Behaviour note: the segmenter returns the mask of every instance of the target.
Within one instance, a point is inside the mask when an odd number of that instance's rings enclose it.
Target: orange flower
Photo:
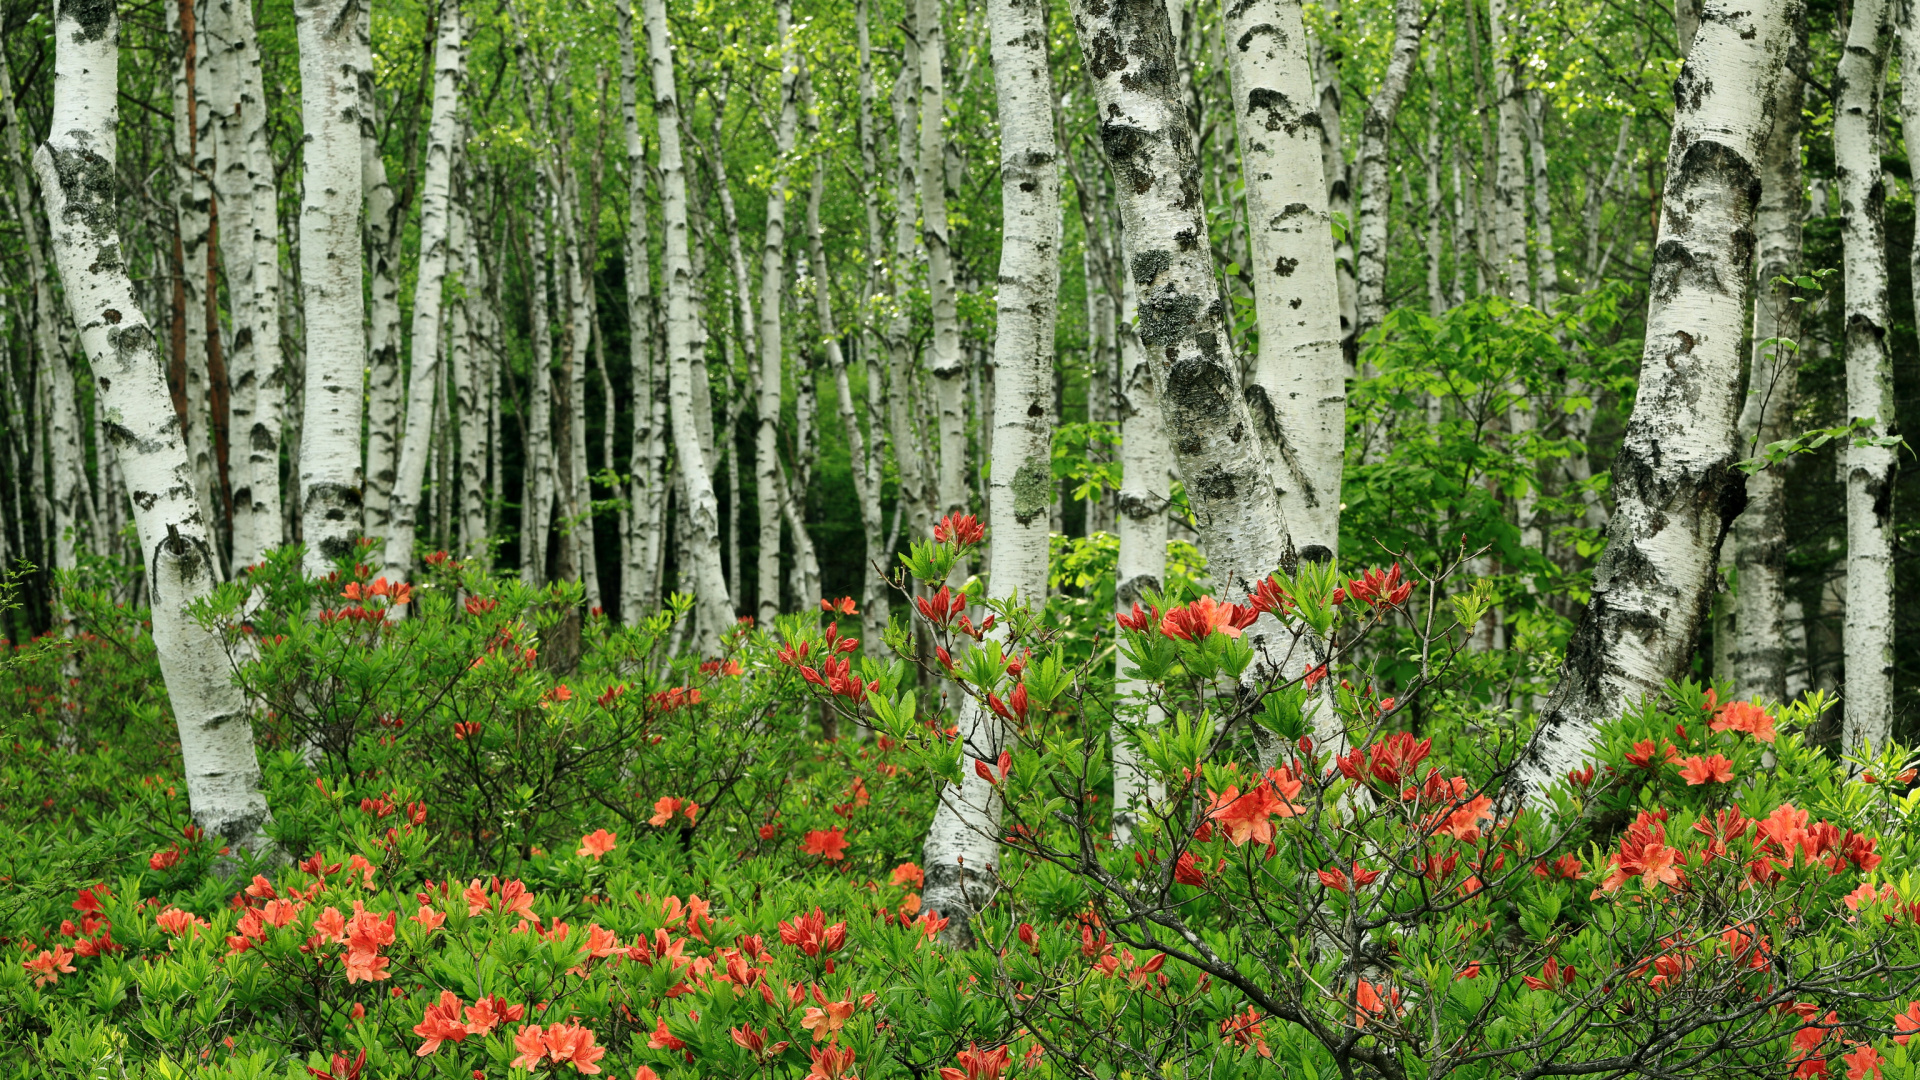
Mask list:
[[[1160,629],[1165,636],[1196,642],[1203,640],[1217,630],[1231,637],[1240,637],[1243,630],[1252,625],[1259,615],[1259,609],[1218,602],[1212,596],[1203,596],[1184,607],[1170,610],[1161,620]]]
[[[1710,724],[1711,730],[1718,732],[1730,730],[1749,734],[1760,742],[1772,743],[1776,740],[1775,720],[1758,706],[1749,702],[1734,702],[1722,707]]]
[[[1878,1080],[1881,1076],[1881,1065],[1884,1059],[1872,1046],[1863,1044],[1851,1053],[1843,1055],[1842,1059],[1848,1066],[1848,1080]]]
[[[1465,842],[1477,841],[1481,834],[1479,822],[1494,815],[1492,800],[1484,794],[1471,800],[1462,807],[1449,814],[1445,830],[1456,839]]]
[[[1676,763],[1680,769],[1680,775],[1689,786],[1718,782],[1722,783],[1732,781],[1731,761],[1722,755],[1715,754],[1709,757],[1691,756]]]
[[[410,917],[410,921],[414,921],[422,925],[429,932],[437,928],[445,922],[446,917],[445,913],[440,912],[428,905],[422,904],[415,916]]]
[[[837,827],[831,830],[811,830],[805,836],[802,853],[816,855],[828,861],[843,861],[848,843],[841,828]]]
[[[617,834],[604,829],[598,829],[581,838],[581,845],[576,854],[583,857],[590,856],[597,861],[616,847]]]
[[[666,826],[684,803],[680,799],[669,796],[662,796],[654,805],[655,812],[649,819],[649,824],[656,827]]]
[[[71,962],[75,955],[72,950],[64,946],[56,946],[51,951],[42,950],[33,958],[23,962],[23,968],[36,975],[35,983],[36,987],[58,982],[59,973],[71,974],[76,971]]]
[[[944,1067],[939,1070],[940,1080],[998,1080],[1009,1066],[1010,1046],[1004,1045],[994,1049],[981,1051],[976,1043],[970,1043],[969,1048],[960,1052],[955,1056],[961,1068]]]
[[[1221,1022],[1220,1030],[1223,1038],[1229,1038],[1236,1046],[1245,1047],[1252,1046],[1263,1057],[1271,1057],[1272,1053],[1264,1039],[1262,1032],[1263,1018],[1250,1005],[1245,1013],[1233,1015]]]
[[[834,1044],[824,1048],[818,1048],[809,1050],[812,1066],[807,1076],[808,1080],[853,1080],[849,1071],[854,1064],[855,1052],[851,1047],[841,1048]]]
[[[896,867],[892,872],[891,883],[895,885],[905,885],[914,889],[924,888],[924,871],[916,864],[909,862]]]
[[[1915,1033],[1920,1031],[1920,1001],[1911,1001],[1903,1013],[1897,1014],[1894,1019],[1897,1033],[1894,1037],[1894,1042],[1906,1046]]]
[[[443,990],[438,1001],[427,1006],[422,1021],[414,1026],[413,1032],[426,1040],[416,1051],[416,1056],[424,1057],[435,1052],[444,1041],[462,1042],[469,1033],[468,1028],[460,1022],[461,1004],[453,991]]]
[[[1231,786],[1224,792],[1212,793],[1212,801],[1207,814],[1207,820],[1220,822],[1225,827],[1229,841],[1236,846],[1242,846],[1250,841],[1263,845],[1273,843],[1272,815],[1289,805],[1275,795],[1269,784],[1263,783],[1241,795],[1237,786]]]
[[[814,1042],[824,1041],[836,1035],[850,1018],[854,1010],[854,1003],[850,1000],[838,1002],[828,1002],[817,986],[812,991],[820,1007],[810,1007],[806,1009],[801,1022],[802,1029],[812,1031]]]
[[[514,1045],[519,1054],[511,1063],[511,1067],[532,1069],[546,1056],[547,1046],[540,1025],[523,1025],[514,1036]]]
[[[595,1035],[592,1030],[580,1025],[567,1023],[556,1023],[548,1027],[545,1037],[548,1055],[555,1064],[568,1063],[578,1072],[591,1075],[603,1071],[596,1063],[605,1053],[605,1047],[595,1046]]]

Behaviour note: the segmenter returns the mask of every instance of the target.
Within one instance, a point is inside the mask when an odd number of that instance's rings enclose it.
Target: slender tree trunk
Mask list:
[[[1324,112],[1300,111],[1314,96],[1299,0],[1253,0],[1225,4],[1228,61],[1246,186],[1259,347],[1247,393],[1284,519],[1304,557],[1327,560],[1337,552],[1345,430],[1345,386],[1338,274],[1321,159]]]
[[[1055,421],[1054,340],[1060,273],[1060,198],[1044,0],[990,0],[987,8],[998,111],[1003,233],[996,305],[994,409],[992,413],[989,589],[991,597],[1043,604],[1047,595],[1048,547],[1052,496],[1051,441]],[[994,762],[1019,733],[970,698],[960,708],[961,783],[943,788],[924,844],[925,906],[953,919],[947,934],[961,941],[972,939],[965,922],[991,894],[991,869],[998,864],[1000,804],[996,789],[978,776],[968,759]]]
[[[1721,540],[1745,501],[1737,420],[1747,299],[1753,272],[1752,240],[1762,151],[1774,119],[1770,105],[1800,5],[1792,0],[1740,6],[1709,0],[1692,59],[1681,69],[1675,88],[1676,108],[1653,272],[1639,390],[1613,471],[1617,502],[1587,610],[1569,643],[1558,683],[1516,780],[1528,791],[1538,792],[1589,758],[1600,725],[1685,672],[1710,604]]]
[[[1515,302],[1525,304],[1531,299],[1527,264],[1526,173],[1523,109],[1517,75],[1518,64],[1517,19],[1508,15],[1508,0],[1489,0],[1490,43],[1495,76],[1494,82],[1497,146],[1492,192],[1495,211],[1496,263],[1499,290]]]
[[[306,334],[303,420],[300,434],[301,524],[307,574],[323,578],[336,560],[349,556],[361,527],[363,481],[360,452],[363,371],[367,360],[361,255],[362,151],[360,73],[370,67],[370,47],[359,20],[338,0],[299,0],[296,6],[300,47],[303,131],[306,135],[298,260]]]
[[[933,326],[927,356],[927,370],[933,379],[939,418],[939,439],[937,485],[940,514],[964,511],[968,502],[966,474],[965,357],[959,334],[956,292],[946,204],[945,63],[943,0],[916,0],[919,86],[919,182],[922,234],[928,261],[928,284]]]
[[[655,324],[651,282],[645,145],[638,120],[637,59],[635,53],[631,0],[617,0],[621,55],[621,103],[625,133],[628,194],[624,276],[627,298],[632,406],[627,556],[622,575],[621,615],[624,625],[637,625],[658,597],[657,557],[664,540],[656,525],[664,516],[664,442],[653,407],[663,380],[654,349]]]
[[[784,172],[776,171],[768,190],[761,268],[755,469],[759,519],[759,547],[757,567],[757,618],[765,626],[780,612],[781,488],[779,481],[779,428],[784,383],[782,309],[785,291],[786,238],[785,209],[789,184]],[[776,0],[776,28],[780,42],[780,106],[775,146],[782,160],[793,152],[797,129],[796,88],[800,56],[791,39],[791,4],[786,0]],[[795,596],[796,603],[811,603],[814,597]]]
[[[1357,292],[1355,280],[1351,176],[1345,149],[1342,118],[1343,100],[1339,69],[1342,57],[1338,52],[1329,54],[1319,36],[1311,40],[1310,62],[1320,81],[1318,96],[1323,176],[1329,214],[1340,228],[1334,240],[1336,294],[1338,298],[1342,355],[1350,373],[1357,354]],[[1330,0],[1322,5],[1328,22],[1337,26],[1341,17],[1338,0]]]
[[[7,165],[11,181],[13,210],[24,237],[32,297],[29,318],[33,346],[50,392],[46,404],[52,467],[48,501],[53,523],[53,569],[65,570],[76,568],[76,549],[84,543],[97,543],[99,538],[83,536],[80,524],[91,501],[79,439],[80,426],[74,384],[62,339],[59,310],[54,300],[52,274],[30,191],[22,125],[7,60],[0,54],[0,119],[5,122]],[[64,633],[71,633],[70,611],[60,602],[56,614]]]
[[[393,519],[392,494],[397,475],[402,403],[401,370],[400,246],[405,223],[403,213],[388,177],[377,135],[378,94],[368,67],[360,81],[361,112],[360,147],[365,200],[366,254],[370,272],[369,349],[366,364],[367,431],[366,444],[364,530],[369,537],[389,537]]]
[[[36,169],[52,227],[52,246],[71,311],[113,424],[108,435],[130,487],[147,568],[155,646],[180,735],[189,798],[196,825],[231,845],[263,852],[270,844],[262,830],[271,819],[263,796],[245,699],[233,681],[218,636],[188,614],[190,604],[209,595],[219,579],[212,539],[194,487],[194,475],[166,389],[153,334],[137,304],[117,232],[116,147],[119,23],[113,6],[64,5],[55,11],[55,96],[49,138],[36,155]]]
[[[1559,293],[1557,259],[1552,222],[1552,205],[1546,141],[1547,115],[1545,94],[1537,88],[1528,88],[1525,101],[1531,171],[1535,248],[1535,306],[1544,311],[1551,310],[1557,302]]]
[[[1444,193],[1442,182],[1441,92],[1435,77],[1435,48],[1429,48],[1424,56],[1427,94],[1427,133],[1425,142],[1426,265],[1429,316],[1438,319],[1450,305],[1442,281],[1442,263],[1444,255]],[[1463,248],[1456,242],[1455,253],[1456,265],[1464,255]]]
[[[918,114],[918,48],[914,34],[908,34],[904,42],[902,66],[897,73],[892,98],[892,109],[897,139],[894,193],[894,251],[889,273],[891,317],[885,330],[889,357],[889,425],[900,484],[900,497],[907,507],[911,537],[930,536],[936,506],[941,505],[936,482],[924,441],[915,434],[916,366],[913,361],[910,308],[910,269],[918,263],[916,195],[919,186],[916,118]]]
[[[677,91],[664,0],[644,0],[660,150],[659,164],[664,195],[665,275],[668,296],[667,341],[670,366],[671,421],[685,502],[678,517],[685,526],[688,543],[681,551],[683,566],[697,601],[698,651],[710,654],[717,646],[718,636],[733,624],[732,609],[720,557],[720,520],[706,451],[696,423],[694,394],[705,394],[705,387],[693,385],[697,376],[704,385],[704,363],[693,353],[694,321],[686,183],[680,140]]]
[[[179,317],[184,366],[185,426],[183,433],[210,536],[215,537],[215,566],[219,566],[217,520],[214,515],[213,486],[216,478],[210,420],[208,311],[211,193],[207,170],[201,169],[200,118],[205,110],[198,69],[205,41],[194,0],[169,0],[167,8],[177,63],[173,70],[173,165],[175,223],[180,239]],[[61,540],[60,507],[54,507],[56,553]],[[63,439],[55,433],[56,454]]]
[[[1773,127],[1761,157],[1761,197],[1756,216],[1758,269],[1752,329],[1752,363],[1739,429],[1743,455],[1752,456],[1761,445],[1791,437],[1796,404],[1802,308],[1775,279],[1801,271],[1802,225],[1805,211],[1800,164],[1802,79],[1789,63],[1777,83]],[[1735,587],[1732,597],[1732,641],[1728,653],[1735,690],[1744,699],[1787,700],[1787,672],[1792,653],[1788,638],[1785,558],[1788,547],[1785,519],[1787,468],[1785,464],[1756,472],[1746,480],[1748,503],[1731,530]],[[1805,22],[1796,26],[1797,50],[1805,50]]]
[[[1118,498],[1119,549],[1116,570],[1115,613],[1127,613],[1149,593],[1164,589],[1173,454],[1164,429],[1154,367],[1133,330],[1139,316],[1135,287],[1130,276],[1123,282],[1123,310],[1119,332],[1121,371],[1119,402],[1121,433],[1122,485]],[[1116,721],[1112,733],[1114,777],[1114,842],[1125,845],[1134,828],[1164,796],[1163,790],[1140,764],[1127,735],[1128,724]],[[1150,685],[1136,674],[1123,656],[1117,656],[1116,697],[1141,712],[1140,720],[1150,726],[1163,719],[1160,707],[1148,699]],[[1325,194],[1317,176],[1309,173],[1303,186]]]
[[[870,440],[866,456],[868,494],[877,515],[881,494],[884,424],[880,369],[874,365],[873,304],[879,293],[885,249],[879,205],[879,162],[874,111],[875,90],[868,18],[868,0],[856,0],[855,18],[859,61],[857,132],[862,162],[861,185],[866,221],[866,272],[863,283],[862,309],[869,314],[861,319],[857,360],[866,386]],[[869,583],[861,603],[864,621],[862,638],[872,656],[882,656],[883,634],[890,621],[890,604],[885,578],[891,569],[891,546],[882,535],[877,544],[870,533],[862,582]],[[903,483],[896,501],[895,522],[900,520],[906,500]],[[869,584],[877,577],[881,584],[876,590]]]
[[[1363,121],[1359,160],[1360,177],[1359,246],[1356,274],[1356,333],[1363,336],[1383,321],[1386,314],[1386,265],[1391,186],[1388,168],[1388,141],[1419,55],[1424,20],[1421,0],[1394,0],[1394,38],[1389,62],[1381,83],[1367,103]]]
[[[1850,419],[1872,421],[1868,435],[1885,436],[1893,432],[1895,417],[1891,360],[1887,339],[1889,321],[1884,213],[1885,195],[1877,138],[1892,26],[1888,0],[1860,0],[1855,6],[1835,81],[1834,158],[1840,197],[1844,257],[1847,408]],[[1894,447],[1850,445],[1844,449],[1847,491],[1846,599],[1843,644],[1845,662],[1843,750],[1877,752],[1890,736],[1892,720],[1893,545],[1891,510],[1896,453]]]
[[[391,493],[391,524],[385,550],[385,575],[393,582],[408,581],[413,573],[413,552],[418,529],[429,439],[433,437],[436,391],[443,375],[439,365],[442,298],[450,253],[448,233],[453,160],[460,148],[460,91],[464,77],[465,49],[457,0],[442,0],[434,58],[434,85],[424,179],[421,190],[420,247],[410,334],[411,365],[405,416],[405,436],[401,446],[397,474]]]
[[[1078,38],[1101,118],[1100,137],[1116,179],[1125,261],[1140,295],[1136,331],[1152,362],[1166,428],[1219,593],[1231,600],[1243,596],[1293,554],[1264,456],[1255,441],[1243,436],[1254,425],[1241,384],[1209,249],[1190,238],[1206,235],[1205,208],[1189,186],[1199,179],[1186,114],[1180,103],[1170,28],[1160,5],[1106,5],[1094,0],[1076,0],[1073,12]]]
[[[449,307],[450,354],[455,395],[458,438],[458,557],[474,566],[485,566],[490,549],[486,511],[486,479],[487,421],[485,401],[484,345],[477,340],[477,310],[485,301],[480,287],[485,278],[469,205],[473,186],[470,172],[462,168],[466,197],[453,202],[449,246],[459,271],[459,294]]]

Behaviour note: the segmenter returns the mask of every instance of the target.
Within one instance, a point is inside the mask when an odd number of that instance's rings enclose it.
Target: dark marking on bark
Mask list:
[[[78,32],[75,38],[76,42],[83,43],[98,41],[106,35],[112,24],[117,6],[116,0],[67,0],[59,5],[59,15],[72,18],[78,25]]]
[[[1198,297],[1178,293],[1170,289],[1162,289],[1151,293],[1142,300],[1136,326],[1137,332],[1144,345],[1153,346],[1174,342],[1189,334],[1202,303]]]
[[[1225,501],[1234,500],[1238,496],[1237,486],[1233,477],[1216,463],[1208,465],[1192,482],[1192,490],[1203,499]]]
[[[1149,250],[1137,254],[1132,258],[1131,271],[1135,284],[1142,287],[1150,287],[1158,275],[1170,267],[1172,260],[1171,253],[1164,250]]]
[[[1274,270],[1278,276],[1287,277],[1291,275],[1300,263],[1299,259],[1282,256],[1277,259]]]
[[[1043,418],[1046,414],[1045,410],[1041,403],[1037,400],[1030,405],[1027,411],[1028,418]]]

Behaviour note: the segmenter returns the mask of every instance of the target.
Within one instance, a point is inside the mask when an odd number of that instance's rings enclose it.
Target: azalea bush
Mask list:
[[[1208,594],[1198,566],[1117,618],[1073,598],[1040,608],[995,600],[957,573],[985,538],[977,522],[957,515],[905,556],[895,580],[910,610],[880,642],[857,640],[852,600],[733,629],[715,657],[678,657],[670,647],[685,597],[636,627],[613,628],[564,587],[536,590],[435,555],[429,573],[401,587],[350,561],[321,581],[276,557],[206,605],[253,707],[280,858],[248,862],[193,830],[140,613],[96,595],[74,640],[12,645],[0,672],[8,741],[0,747],[0,935],[0,1077],[201,1076],[320,1078],[538,1076],[880,1078],[1623,1076],[1912,1076],[1906,1039],[1920,1023],[1920,883],[1914,882],[1915,766],[1899,749],[1847,762],[1806,737],[1832,701],[1729,702],[1720,688],[1678,683],[1604,730],[1596,762],[1545,791],[1520,792],[1511,779],[1533,736],[1527,721],[1481,708],[1467,635],[1490,595],[1451,560],[1351,569],[1306,563],[1236,599]],[[980,910],[927,910],[920,845],[939,793],[969,780],[997,805],[1002,857]],[[1115,745],[1146,782],[1116,831]],[[963,705],[1002,725],[994,753],[961,739]]]

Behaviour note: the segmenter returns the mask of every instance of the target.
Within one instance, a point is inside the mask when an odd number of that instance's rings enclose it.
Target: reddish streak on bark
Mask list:
[[[171,315],[169,334],[171,354],[167,372],[169,391],[182,431],[187,430],[186,363],[186,300],[184,278],[184,249],[176,215],[174,222],[171,264],[172,278]]]
[[[218,220],[217,197],[210,195],[206,279],[206,328],[210,426],[214,438],[217,475],[226,527],[230,530],[232,519],[232,501],[229,468],[229,386],[222,345],[218,298]]]

